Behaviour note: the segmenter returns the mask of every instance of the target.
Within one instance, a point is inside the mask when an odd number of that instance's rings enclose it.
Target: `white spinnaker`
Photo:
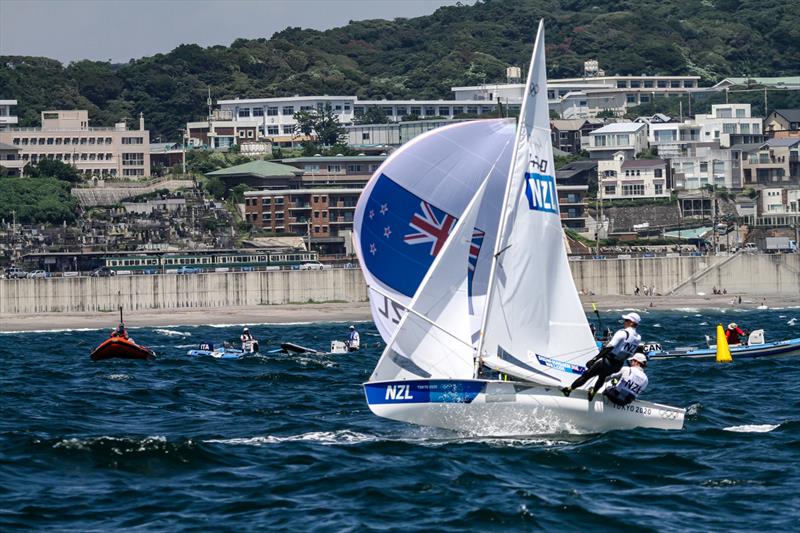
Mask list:
[[[369,381],[379,381],[405,379],[470,379],[474,374],[474,350],[471,338],[472,328],[470,323],[467,267],[474,227],[484,198],[489,178],[487,178],[473,197],[419,286],[396,330],[393,339],[389,341]]]
[[[513,159],[501,216],[500,227],[495,250],[481,340],[479,344],[482,361],[488,366],[515,376],[546,384],[570,384],[578,375],[562,364],[582,365],[598,352],[571,275],[565,249],[555,186],[555,173],[550,135],[547,96],[543,22],[540,22],[529,72],[518,126]]]
[[[394,152],[376,171],[362,193],[354,215],[354,244],[367,285],[381,291],[370,291],[369,295],[373,320],[384,341],[388,343],[393,336],[411,298],[382,282],[365,264],[364,254],[370,252],[361,248],[361,230],[368,212],[366,205],[377,179],[384,174],[418,197],[459,218],[483,181],[489,175],[485,196],[488,207],[479,211],[475,226],[485,232],[484,247],[478,257],[473,283],[473,332],[477,331],[480,325],[491,263],[492,246],[496,239],[497,207],[502,200],[513,148],[514,123],[503,118],[459,123],[434,130],[418,136]]]

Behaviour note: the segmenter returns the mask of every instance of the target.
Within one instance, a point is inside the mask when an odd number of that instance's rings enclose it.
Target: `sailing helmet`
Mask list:
[[[247,332],[245,331],[249,331],[249,328],[248,327],[244,327],[243,330],[243,331]]]
[[[354,324],[353,326],[352,324],[349,328],[350,330],[354,330],[355,328]]]
[[[734,322],[733,322],[728,325],[728,329],[731,330],[737,329],[738,325]]]
[[[643,365],[643,366],[647,364],[647,357],[643,354],[639,353],[635,353],[631,358],[630,356],[629,361],[635,361]]]
[[[633,312],[631,313],[625,314],[620,317],[624,320],[628,320],[636,324],[637,325],[639,325],[641,321],[640,315],[637,313]]]

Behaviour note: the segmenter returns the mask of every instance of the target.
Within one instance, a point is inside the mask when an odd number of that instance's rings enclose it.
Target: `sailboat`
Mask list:
[[[513,436],[567,431],[585,433],[640,427],[682,429],[686,410],[638,400],[621,408],[598,395],[592,402],[580,390],[565,398],[559,390],[581,374],[597,349],[569,270],[557,202],[547,100],[543,22],[540,22],[516,130],[488,120],[437,130],[417,139],[391,156],[371,179],[356,208],[355,243],[369,289],[374,318],[387,345],[369,380],[363,385],[368,405],[373,414],[395,420],[480,435]],[[487,137],[471,137],[481,128],[490,129],[490,148],[475,159],[472,153]],[[481,252],[485,242],[494,242],[493,253]],[[439,187],[424,179],[442,174]],[[449,147],[456,156],[446,156]]]

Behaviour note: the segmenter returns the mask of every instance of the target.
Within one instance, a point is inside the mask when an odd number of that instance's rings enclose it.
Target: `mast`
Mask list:
[[[493,288],[497,272],[499,257],[505,251],[504,244],[504,236],[508,222],[508,211],[510,207],[510,200],[513,181],[513,175],[520,145],[519,139],[522,134],[526,111],[531,98],[531,84],[534,72],[535,60],[539,46],[544,46],[544,27],[542,18],[539,24],[534,49],[532,54],[525,86],[525,92],[520,110],[514,147],[505,190],[496,239],[487,287],[486,303],[484,307],[477,350],[475,373],[477,374],[483,350],[489,309],[495,292]]]

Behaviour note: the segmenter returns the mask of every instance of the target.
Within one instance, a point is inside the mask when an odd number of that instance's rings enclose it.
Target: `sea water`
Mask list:
[[[0,529],[73,530],[240,531],[294,529],[318,531],[606,530],[795,530],[800,500],[800,357],[716,364],[712,362],[664,360],[651,362],[645,399],[691,408],[684,431],[635,430],[593,435],[550,434],[511,439],[465,437],[445,431],[402,424],[373,416],[366,406],[360,384],[369,377],[382,348],[372,323],[359,324],[364,351],[352,354],[329,356],[264,353],[285,340],[320,349],[347,335],[347,325],[342,323],[250,326],[261,342],[262,354],[235,361],[186,357],[186,351],[202,341],[236,341],[241,330],[237,325],[131,328],[133,339],[156,350],[158,361],[89,361],[89,352],[107,336],[107,330],[0,334]],[[766,328],[768,340],[800,337],[799,310],[713,310],[641,311],[643,338],[665,346],[699,345],[715,324],[734,321],[746,329]],[[603,312],[604,325],[618,326],[618,312]]]

